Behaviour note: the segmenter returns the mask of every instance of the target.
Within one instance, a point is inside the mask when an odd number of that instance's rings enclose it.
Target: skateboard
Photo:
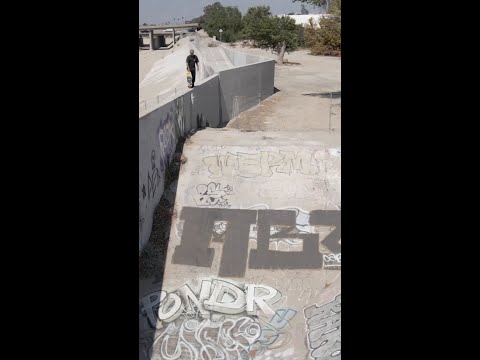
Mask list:
[[[192,75],[190,71],[187,71],[187,79],[188,87],[192,87]]]

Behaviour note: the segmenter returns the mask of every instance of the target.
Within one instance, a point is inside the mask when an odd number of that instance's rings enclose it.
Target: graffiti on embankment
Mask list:
[[[140,311],[150,328],[155,330],[154,335],[143,339],[144,347],[150,359],[200,359],[249,359],[257,358],[266,352],[288,345],[294,337],[290,333],[290,320],[297,314],[296,310],[287,308],[275,310],[271,307],[283,297],[278,290],[270,286],[254,284],[242,284],[216,279],[202,279],[200,286],[184,285],[172,292],[158,291],[145,295],[140,302]],[[286,349],[285,353],[293,353],[293,349]]]
[[[314,153],[306,151],[262,151],[254,153],[228,153],[224,155],[217,155],[205,157],[202,162],[207,166],[211,178],[216,178],[224,176],[229,177],[238,176],[247,178],[264,177],[270,177],[274,174],[287,174],[298,173],[304,175],[315,175],[336,165],[335,161],[339,160],[339,151],[335,149],[319,150]]]
[[[205,267],[211,268],[216,250],[210,247],[214,233],[217,242],[224,242],[218,277],[244,277],[247,266],[247,256],[249,269],[322,269],[326,260],[325,264],[339,269],[340,255],[325,258],[319,249],[320,242],[318,233],[295,233],[297,213],[293,210],[249,210],[183,207],[180,218],[184,221],[180,245],[176,246],[172,258],[172,263],[176,264]],[[309,213],[309,219],[310,225],[331,227],[331,231],[321,243],[325,247],[333,254],[340,254],[341,223],[340,218],[341,211],[333,210],[314,210]],[[271,240],[294,239],[301,243],[301,250],[285,252],[270,249]],[[255,227],[256,233],[257,249],[249,249],[251,226]],[[278,229],[272,234],[271,230],[272,226]]]
[[[316,360],[331,359],[340,360],[341,356],[341,296],[339,293],[334,300],[321,306],[312,305],[304,309],[304,315],[306,319],[307,329],[308,333],[307,338],[311,358]]]

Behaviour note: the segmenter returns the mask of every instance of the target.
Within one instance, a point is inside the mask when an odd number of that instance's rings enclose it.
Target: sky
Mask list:
[[[175,24],[174,18],[180,18],[180,23],[183,23],[181,17],[183,21],[190,20],[203,14],[203,8],[207,5],[212,4],[217,1],[224,6],[237,6],[241,13],[245,14],[248,8],[261,5],[265,5],[270,6],[271,11],[274,15],[287,14],[290,12],[300,12],[302,3],[289,0],[139,0],[139,24],[147,23],[148,24],[160,24],[169,21]],[[305,5],[310,13],[320,13],[321,10],[310,5]]]

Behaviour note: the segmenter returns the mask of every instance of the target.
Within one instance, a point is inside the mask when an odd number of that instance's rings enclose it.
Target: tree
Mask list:
[[[297,24],[296,26],[297,30],[298,42],[298,46],[302,48],[306,47],[305,36],[305,29],[303,25],[301,24]]]
[[[199,30],[203,28],[204,24],[204,17],[202,14],[201,16],[194,18],[190,21],[193,23],[198,23],[198,25],[197,29]]]
[[[330,7],[332,0],[293,0],[293,2],[299,2],[306,3],[319,7],[324,7],[326,11],[326,13],[329,13]]]
[[[260,48],[272,49],[272,51],[278,55],[278,63],[283,64],[283,59],[285,52],[289,53],[298,47],[298,31],[294,19],[287,16],[278,17],[271,14],[269,6],[258,6],[249,8],[243,19],[244,30],[243,34],[245,38],[255,41]]]
[[[208,5],[204,8],[203,23],[203,27],[210,36],[219,35],[219,30],[223,29],[222,38],[225,42],[231,42],[237,39],[242,28],[242,16],[240,11],[235,7],[224,7],[218,2],[213,3],[215,4]]]
[[[309,19],[309,23],[304,32],[305,43],[310,49],[313,55],[341,56],[341,0],[293,0],[293,2],[299,1],[303,3],[307,3],[318,6],[325,6],[329,15],[329,16],[320,20],[318,24],[314,23],[313,19]]]
[[[310,14],[309,13],[309,12],[306,8],[304,4],[302,4],[301,7],[301,14],[304,15]]]
[[[339,56],[341,53],[341,28],[340,17],[336,16],[321,19],[317,27],[312,18],[309,20],[309,24],[305,29],[305,42],[309,47],[313,55]]]

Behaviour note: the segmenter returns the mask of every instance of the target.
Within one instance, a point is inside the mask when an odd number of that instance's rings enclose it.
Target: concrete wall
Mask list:
[[[165,171],[171,161],[176,145],[179,136],[181,132],[178,127],[176,107],[176,100],[168,103],[156,110],[142,117],[139,124],[139,232],[139,243],[140,249],[147,242],[151,232],[154,212],[159,202],[164,189],[165,181]]]
[[[254,55],[237,51],[232,49],[227,48],[223,48],[223,50],[226,55],[235,67],[247,65],[265,61],[271,61],[270,59],[259,56]]]
[[[216,127],[220,126],[219,97],[219,85],[218,76],[216,75],[204,81],[189,92],[157,108],[139,119],[139,214],[140,218],[139,231],[139,249],[141,250],[148,241],[151,231],[154,211],[160,200],[164,190],[165,182],[165,171],[171,161],[179,137],[186,134],[193,129],[206,126],[207,120],[209,126]]]
[[[208,127],[220,127],[221,125],[220,101],[219,90],[219,78],[217,74],[195,86],[193,90],[186,95],[190,97],[191,110],[190,117],[191,118],[190,125],[190,129],[194,129],[198,127],[206,127],[208,122]]]
[[[264,62],[240,67],[220,72],[219,78],[221,98],[222,124],[225,124],[240,113],[256,105],[261,101],[272,95],[274,90],[274,69],[275,61],[272,60]]]
[[[139,251],[147,243],[151,233],[154,211],[160,200],[164,190],[165,182],[165,171],[172,159],[178,138],[194,129],[207,126],[216,128],[225,126],[233,117],[257,104],[262,100],[273,94],[274,84],[274,60],[266,61],[221,71],[217,74],[212,66],[205,65],[204,70],[209,77],[198,82],[193,90],[189,91],[141,116],[139,120],[139,222]],[[261,57],[244,58],[241,54],[237,58],[232,49],[227,51],[237,63],[247,62],[255,60],[262,61]]]

